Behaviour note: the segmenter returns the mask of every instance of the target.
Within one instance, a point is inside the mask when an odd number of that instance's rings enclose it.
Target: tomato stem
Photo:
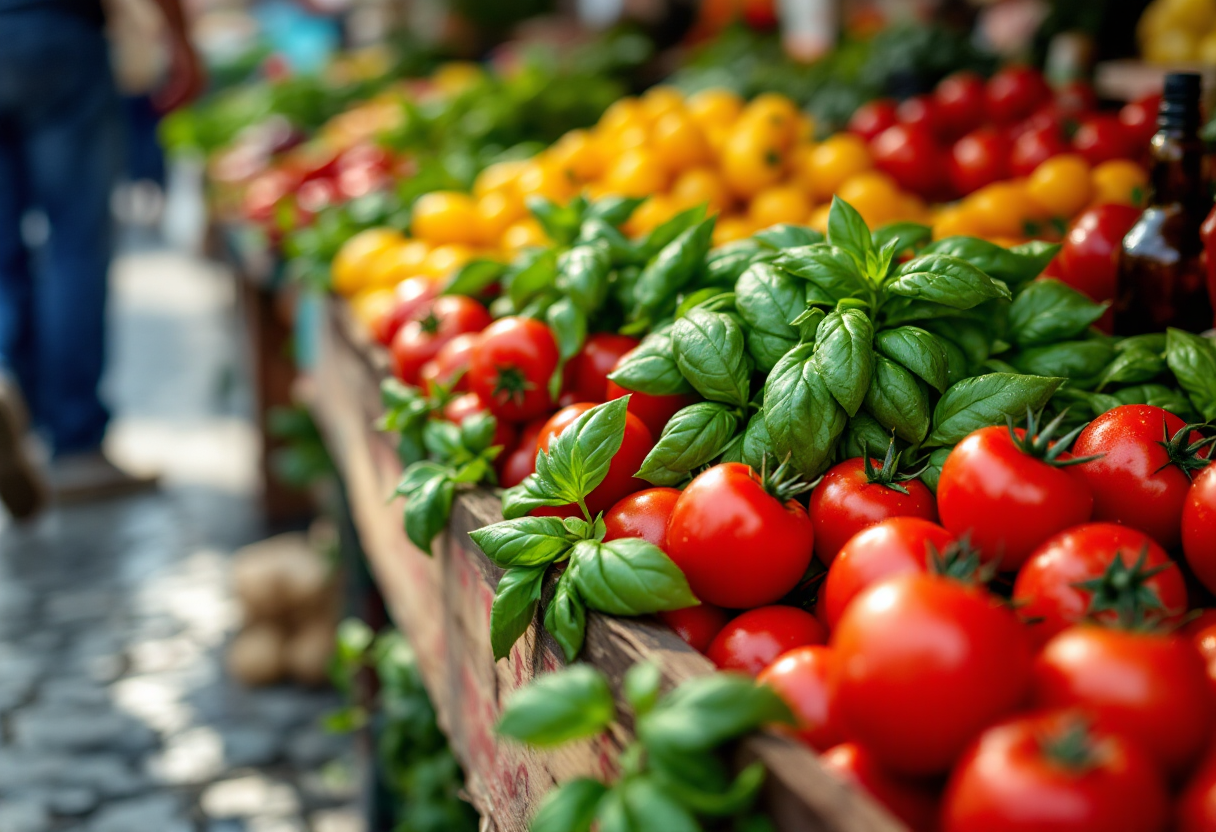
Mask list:
[[[1200,452],[1210,448],[1216,441],[1216,436],[1207,437],[1188,444],[1190,433],[1208,425],[1202,423],[1186,424],[1170,437],[1166,421],[1163,416],[1162,422],[1163,432],[1163,440],[1157,443],[1167,451],[1168,461],[1156,470],[1154,474],[1158,473],[1171,465],[1175,466],[1185,474],[1189,480],[1193,479],[1193,471],[1201,469],[1212,463],[1210,459],[1200,456]]]
[[[1151,629],[1159,624],[1163,613],[1168,614],[1158,594],[1148,582],[1159,573],[1172,566],[1172,561],[1150,568],[1146,567],[1149,554],[1149,546],[1146,542],[1132,566],[1125,565],[1122,552],[1116,552],[1111,562],[1101,576],[1088,580],[1074,583],[1073,587],[1091,593],[1086,616],[1092,619],[1105,612],[1114,612],[1118,627],[1131,630]]]
[[[1101,458],[1101,454],[1063,459],[1059,457],[1066,451],[1088,423],[1079,426],[1058,439],[1053,438],[1068,413],[1068,407],[1063,410],[1047,424],[1040,427],[1042,412],[1035,413],[1028,405],[1026,424],[1023,435],[1019,437],[1011,416],[1007,416],[1007,425],[1012,441],[1023,453],[1056,467],[1064,467],[1086,463]]]

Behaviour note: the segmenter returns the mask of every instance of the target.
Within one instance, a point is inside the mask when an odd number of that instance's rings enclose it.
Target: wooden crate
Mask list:
[[[507,697],[534,677],[565,665],[559,646],[535,623],[505,660],[494,662],[489,641],[489,616],[494,590],[503,572],[488,561],[468,536],[469,531],[501,519],[499,500],[487,491],[472,492],[457,499],[449,530],[437,540],[433,559],[412,545],[403,532],[401,499],[388,500],[403,471],[390,438],[372,426],[381,412],[379,385],[386,373],[387,356],[352,325],[342,304],[330,303],[321,340],[321,357],[312,386],[312,406],[345,482],[361,541],[393,619],[413,644],[441,725],[466,771],[468,796],[482,816],[482,829],[523,832],[539,799],[557,783],[578,775],[612,776],[620,749],[631,740],[627,709],[623,708],[625,724],[612,735],[542,753],[496,738],[492,730]],[[872,802],[830,778],[804,746],[775,732],[745,739],[739,750],[740,763],[761,758],[771,771],[763,801],[780,830],[804,832],[895,832],[903,827]],[[713,672],[712,664],[659,623],[646,619],[619,619],[589,611],[584,660],[604,670],[616,683],[633,663],[649,659],[662,668],[665,690],[690,677]]]

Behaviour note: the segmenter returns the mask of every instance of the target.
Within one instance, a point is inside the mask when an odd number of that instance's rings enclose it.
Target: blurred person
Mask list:
[[[109,198],[124,157],[121,115],[105,38],[102,0],[0,0],[0,369],[8,379],[0,388],[0,496],[15,515],[35,512],[42,492],[35,467],[24,452],[22,415],[27,401],[34,426],[46,437],[51,454],[50,487],[57,498],[65,501],[117,494],[149,486],[154,480],[132,476],[113,465],[102,453],[101,444],[109,416],[98,390],[105,362],[105,316],[108,268],[113,248]],[[153,100],[161,110],[169,110],[195,97],[205,82],[198,58],[190,43],[180,0],[156,0],[164,19],[169,50],[164,82]],[[35,208],[44,214],[49,234],[36,251],[29,248],[22,232],[23,222]]]

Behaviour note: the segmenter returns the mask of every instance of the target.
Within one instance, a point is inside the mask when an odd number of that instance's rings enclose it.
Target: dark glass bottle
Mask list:
[[[1158,130],[1151,142],[1150,204],[1123,240],[1119,272],[1119,292],[1115,305],[1115,333],[1128,335],[1162,331],[1168,326],[1194,331],[1204,331],[1213,325],[1212,302],[1208,295],[1206,276],[1200,258],[1203,247],[1199,231],[1211,205],[1204,176],[1204,145],[1199,137],[1201,76],[1188,73],[1167,74],[1158,117]]]

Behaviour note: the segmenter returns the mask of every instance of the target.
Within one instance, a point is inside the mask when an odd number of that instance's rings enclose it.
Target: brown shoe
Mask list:
[[[39,468],[31,458],[27,446],[28,412],[23,398],[15,383],[0,377],[0,497],[12,516],[19,519],[26,519],[38,513],[46,503],[47,489]]]
[[[75,503],[123,496],[154,489],[158,486],[159,479],[156,475],[144,476],[129,473],[117,467],[100,451],[91,451],[57,457],[52,462],[50,473],[50,484],[54,500],[59,503]]]

